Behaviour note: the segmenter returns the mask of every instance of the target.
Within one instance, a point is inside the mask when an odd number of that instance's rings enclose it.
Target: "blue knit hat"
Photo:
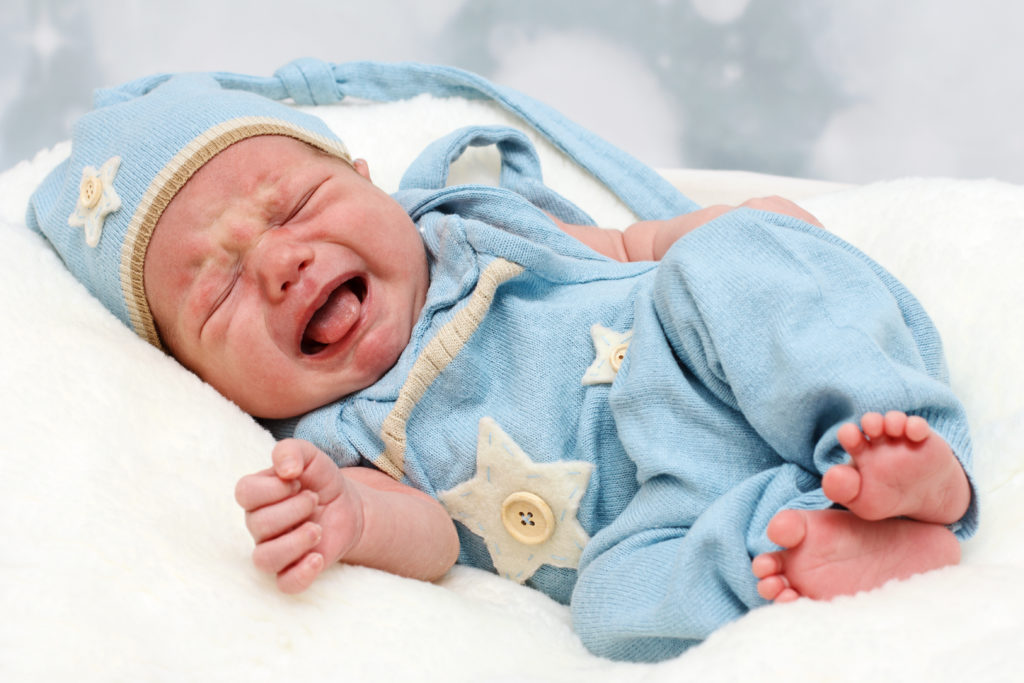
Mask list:
[[[162,348],[144,289],[143,265],[150,238],[165,208],[190,177],[211,158],[235,142],[258,135],[283,135],[297,139],[350,162],[345,146],[320,119],[257,94],[226,88],[209,74],[184,74],[145,78],[117,88],[97,91],[93,109],[73,126],[71,156],[51,172],[31,197],[27,218],[28,225],[48,239],[73,275],[124,323],[149,342]]]

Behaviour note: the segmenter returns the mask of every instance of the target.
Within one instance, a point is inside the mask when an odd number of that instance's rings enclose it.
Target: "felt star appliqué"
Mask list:
[[[587,488],[593,467],[590,463],[579,461],[536,463],[490,417],[480,419],[477,452],[477,469],[474,477],[438,496],[452,517],[483,538],[498,573],[521,584],[530,578],[542,564],[575,568],[589,537],[577,519],[579,504]]]
[[[116,156],[107,160],[99,170],[91,166],[84,167],[79,188],[79,195],[74,212],[68,217],[68,224],[73,227],[84,227],[86,242],[91,248],[98,245],[106,217],[121,207],[121,200],[113,186],[113,181],[118,171],[121,159]]]
[[[581,381],[585,385],[592,385],[613,382],[625,355],[633,335],[632,329],[620,333],[595,323],[591,328],[591,334],[595,350],[595,360],[587,369]]]

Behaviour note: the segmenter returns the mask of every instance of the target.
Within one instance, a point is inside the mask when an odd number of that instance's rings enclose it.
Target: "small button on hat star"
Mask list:
[[[498,573],[520,583],[530,578],[541,565],[575,568],[589,537],[577,519],[579,504],[587,489],[593,467],[590,463],[580,461],[534,462],[493,419],[485,417],[479,423],[476,475],[471,479],[437,496],[452,517],[483,538]]]
[[[106,217],[121,207],[121,199],[112,185],[122,160],[116,156],[107,160],[98,170],[90,165],[83,169],[78,198],[74,212],[68,217],[68,224],[73,227],[84,227],[87,245],[95,248],[99,242]]]

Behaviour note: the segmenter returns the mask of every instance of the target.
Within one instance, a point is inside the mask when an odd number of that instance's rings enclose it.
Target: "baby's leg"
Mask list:
[[[931,430],[924,418],[893,411],[883,416],[877,413],[863,415],[860,428],[851,423],[841,426],[838,435],[839,442],[852,458],[851,464],[834,466],[826,472],[822,481],[823,491],[829,499],[843,506],[864,520],[878,520],[901,516],[924,522],[950,524],[960,519],[966,511],[971,497],[970,488],[963,469],[946,442]]]
[[[768,538],[786,550],[759,555],[752,563],[753,572],[759,579],[758,592],[765,599],[783,602],[805,597],[827,599],[877,587],[893,579],[899,579],[957,563],[960,557],[959,542],[945,526],[906,519],[864,520],[849,511],[830,509],[810,511],[785,510],[774,517],[767,529]]]

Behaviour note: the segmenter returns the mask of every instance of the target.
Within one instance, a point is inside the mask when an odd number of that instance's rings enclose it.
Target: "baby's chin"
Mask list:
[[[391,320],[389,324],[373,327],[360,339],[352,351],[341,355],[323,365],[295,364],[289,380],[281,379],[290,373],[279,373],[277,377],[256,383],[250,382],[243,387],[221,387],[214,384],[215,388],[249,414],[260,419],[283,419],[294,418],[335,402],[376,384],[395,366],[408,345],[411,337],[411,324],[396,324]]]
[[[236,398],[223,391],[221,393],[238,405],[245,412],[258,419],[284,419],[295,418],[335,402],[373,385],[395,364],[393,363],[380,372],[358,378],[347,377],[343,380],[333,377],[328,373],[319,378],[298,378],[285,387],[273,386],[258,392],[255,387],[244,395]]]
[[[238,384],[234,382],[219,382],[215,379],[209,379],[208,383],[223,396],[234,403],[246,413],[257,419],[277,420],[298,417],[342,397],[327,393],[322,386],[318,390],[316,382],[305,381],[298,377],[291,381],[284,381],[280,379]]]
[[[248,414],[257,419],[276,420],[295,418],[303,415],[343,397],[340,396],[326,400],[322,400],[318,397],[312,397],[307,400],[293,399],[280,399],[270,398],[259,400],[246,400],[240,401],[229,398]]]

